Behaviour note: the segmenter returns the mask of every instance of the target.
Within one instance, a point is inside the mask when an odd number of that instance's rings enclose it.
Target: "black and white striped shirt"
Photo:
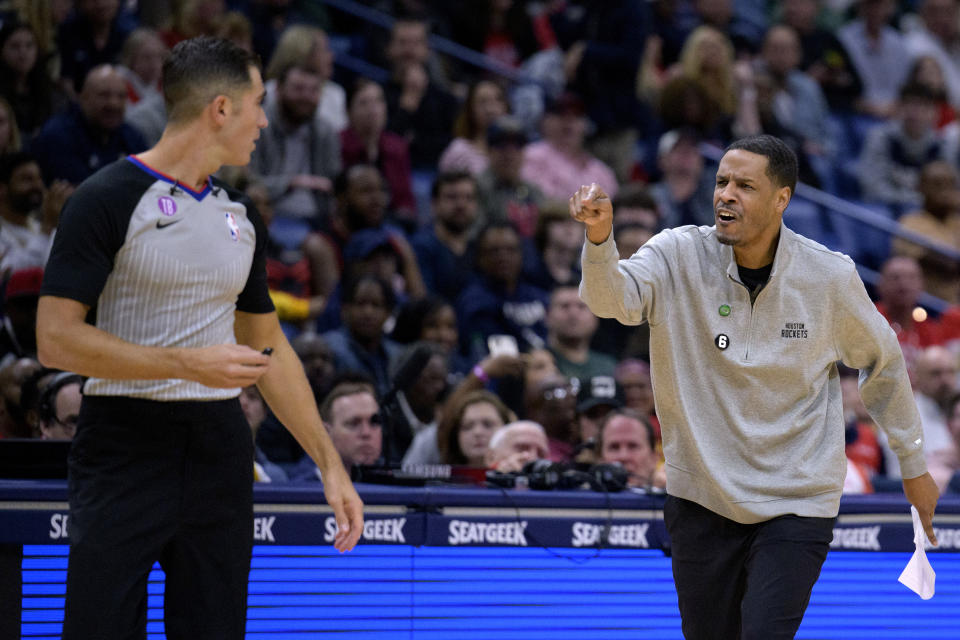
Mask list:
[[[142,163],[134,156],[107,166],[81,184],[65,206],[45,273],[42,294],[74,299],[93,308],[95,326],[134,344],[165,347],[201,347],[234,342],[234,310],[263,314],[273,310],[266,283],[265,260],[266,228],[252,203],[241,194],[212,179],[199,193]],[[102,396],[122,395],[157,400],[212,400],[236,397],[239,389],[215,389],[183,379],[146,380],[89,379],[83,393]]]

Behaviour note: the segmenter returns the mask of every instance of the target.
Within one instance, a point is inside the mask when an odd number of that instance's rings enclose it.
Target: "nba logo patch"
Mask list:
[[[235,242],[239,241],[239,233],[240,229],[232,213],[226,211],[225,216],[226,222],[229,229],[232,240]]]

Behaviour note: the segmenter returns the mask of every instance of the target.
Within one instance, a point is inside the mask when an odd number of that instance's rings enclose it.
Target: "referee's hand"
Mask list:
[[[183,349],[184,366],[187,374],[183,377],[213,388],[224,388],[245,387],[255,384],[267,370],[271,361],[270,357],[245,345],[233,344],[226,344],[194,349]]]

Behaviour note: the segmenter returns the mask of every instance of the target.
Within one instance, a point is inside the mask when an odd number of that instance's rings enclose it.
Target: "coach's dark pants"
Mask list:
[[[69,460],[70,540],[64,639],[133,639],[146,637],[147,578],[154,561],[159,561],[166,575],[163,622],[169,639],[238,639],[244,637],[247,589],[253,533],[252,498],[253,445],[251,433],[237,401],[189,402],[157,402],[127,398],[85,397]]]
[[[723,517],[691,501],[668,496],[664,508],[664,519],[671,541],[673,574],[675,579],[684,636],[688,640],[769,640],[792,639],[800,624],[832,539],[835,518],[815,518],[786,515],[755,524],[744,525]]]

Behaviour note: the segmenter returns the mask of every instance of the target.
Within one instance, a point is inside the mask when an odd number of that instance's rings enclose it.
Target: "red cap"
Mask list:
[[[5,298],[9,299],[24,296],[36,296],[40,293],[44,271],[42,267],[35,267],[14,271],[7,282]]]

